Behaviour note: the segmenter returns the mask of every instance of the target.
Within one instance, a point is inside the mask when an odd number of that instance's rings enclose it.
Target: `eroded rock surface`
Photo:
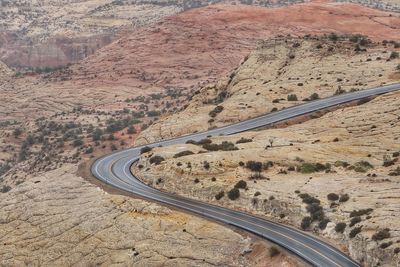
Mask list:
[[[26,181],[6,193],[0,193],[0,266],[69,266],[73,265],[130,266],[250,266],[245,251],[251,251],[253,239],[238,234],[226,227],[140,200],[108,194],[75,175],[76,167],[70,163],[56,170],[28,177]]]

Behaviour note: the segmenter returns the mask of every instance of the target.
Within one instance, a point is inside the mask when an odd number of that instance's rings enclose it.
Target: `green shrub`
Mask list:
[[[147,114],[148,117],[157,117],[161,115],[161,111],[155,110],[151,110],[153,111],[148,111]]]
[[[374,210],[371,208],[369,208],[367,209],[353,210],[350,214],[349,216],[352,217],[361,216],[369,214]]]
[[[220,200],[223,196],[224,198],[225,192],[224,191],[221,191],[215,195],[215,199],[218,200]]]
[[[394,170],[392,170],[391,173],[390,171],[388,175],[391,176],[400,176],[400,167],[398,167]]]
[[[390,59],[394,59],[399,58],[399,53],[395,51],[392,51],[389,57]]]
[[[335,230],[335,231],[339,233],[343,233],[346,227],[346,223],[342,222],[341,222],[337,224],[336,223]]]
[[[350,164],[344,161],[336,161],[334,164],[335,167],[342,167],[346,168],[346,167],[350,166]]]
[[[354,237],[361,232],[362,228],[362,226],[358,227],[356,227],[351,230],[349,234],[350,239],[351,238],[355,238]]]
[[[0,191],[2,192],[0,193],[5,193],[9,192],[12,188],[8,185],[3,185],[3,186]]]
[[[72,147],[77,147],[83,145],[83,141],[80,139],[75,139],[72,144],[74,146]]]
[[[339,199],[339,202],[344,202],[348,201],[350,197],[349,196],[348,194],[342,194]]]
[[[377,232],[372,236],[372,240],[377,241],[379,241],[390,237],[390,229],[386,228]]]
[[[151,157],[149,161],[151,165],[152,164],[158,165],[162,162],[166,160],[162,157],[158,155],[154,155],[156,156]]]
[[[309,99],[312,100],[316,100],[320,98],[318,94],[316,93],[314,93],[310,95]]]
[[[385,242],[380,245],[380,248],[383,249],[384,249],[392,245],[394,243],[391,241],[387,242]]]
[[[250,139],[244,138],[243,137],[237,141],[236,144],[238,144],[251,142],[254,140]]]
[[[148,146],[144,146],[146,147],[142,147],[140,151],[140,154],[148,153],[148,152],[152,151],[152,148]]]
[[[359,216],[355,216],[354,218],[353,216],[350,222],[349,227],[351,227],[360,222],[361,222],[361,217]]]
[[[313,205],[308,205],[311,206],[315,206],[319,208],[317,209],[316,209],[311,212],[310,213],[312,221],[322,221],[325,217],[324,211],[323,210],[321,206],[315,204]]]
[[[217,106],[213,109],[213,110],[209,112],[209,116],[213,118],[217,116],[217,114],[222,112],[224,108],[224,107],[219,105]]]
[[[340,95],[346,93],[346,90],[339,88],[335,91],[334,95]]]
[[[85,154],[89,154],[93,153],[94,150],[93,147],[89,146],[85,151]]]
[[[298,101],[297,95],[295,94],[291,94],[287,96],[287,100],[290,101]]]
[[[312,220],[311,217],[307,216],[303,218],[300,227],[301,225],[301,229],[305,230],[309,228],[311,224]]]
[[[335,201],[339,200],[339,196],[338,195],[334,193],[331,193],[327,195],[327,199],[331,201]]]
[[[96,128],[92,133],[92,140],[95,141],[99,141],[101,138],[103,134],[103,132],[100,128]]]
[[[330,220],[326,218],[324,218],[321,220],[320,221],[318,225],[319,229],[323,230],[326,229],[327,224],[331,221]]]
[[[184,151],[183,151],[176,153],[173,157],[173,158],[177,158],[185,156],[192,155],[194,154],[192,151],[186,150]]]
[[[301,198],[303,203],[310,204],[315,203],[320,204],[320,200],[316,198],[311,196],[307,193],[300,193],[298,196]]]
[[[330,33],[328,37],[331,41],[335,42],[338,41],[339,37],[337,34],[332,32],[333,33]]]
[[[210,163],[206,161],[203,162],[203,167],[207,170],[211,169],[210,168]]]
[[[254,161],[248,161],[246,164],[246,168],[247,168],[254,172],[261,172],[263,168],[263,166],[262,162]]]
[[[364,173],[368,171],[368,170],[373,168],[373,167],[369,162],[365,161],[360,161],[356,163],[355,163],[353,167],[354,167],[354,171]]]
[[[234,187],[240,189],[245,189],[247,187],[247,183],[243,180],[239,180],[241,181],[238,181]]]
[[[238,150],[238,148],[231,142],[224,141],[220,144],[204,144],[202,147],[207,150],[210,151],[229,151]]]
[[[16,128],[15,130],[14,128],[13,135],[16,139],[17,138],[21,135],[23,131],[22,130],[21,128]]]
[[[127,132],[127,134],[136,134],[136,130],[133,126],[129,126]]]
[[[269,255],[271,258],[279,255],[280,253],[279,249],[274,246],[271,246],[269,249]]]
[[[232,200],[235,200],[239,198],[240,196],[240,192],[238,188],[235,188],[231,189],[228,193],[228,198]]]
[[[330,168],[330,164],[324,164],[326,165],[319,163],[304,163],[300,166],[299,170],[300,172],[305,174],[310,173],[323,171],[331,169]]]
[[[8,163],[3,163],[5,164],[0,163],[0,177],[11,169],[11,165]]]
[[[394,165],[397,160],[398,160],[397,158],[393,159],[389,156],[387,154],[384,158],[383,162],[383,166],[386,167],[388,167]]]

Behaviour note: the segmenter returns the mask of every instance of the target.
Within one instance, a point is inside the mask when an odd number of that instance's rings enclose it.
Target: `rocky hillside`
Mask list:
[[[141,1],[114,1],[106,0],[88,1],[84,0],[76,1],[26,1],[22,0],[14,1],[1,0],[0,5],[0,58],[10,66],[19,67],[56,67],[77,61],[91,54],[100,47],[108,44],[117,37],[121,30],[130,30],[134,28],[153,23],[163,17],[174,14],[182,10],[179,6],[163,1]]]
[[[5,120],[19,118],[49,116],[57,112],[68,112],[77,106],[107,110],[112,109],[134,109],[135,105],[123,101],[143,95],[171,90],[183,95],[190,95],[204,85],[212,82],[235,67],[240,61],[256,45],[257,40],[280,33],[289,34],[328,34],[333,31],[350,33],[352,29],[356,32],[367,34],[375,40],[389,40],[400,35],[398,29],[387,26],[387,21],[392,25],[400,24],[399,18],[386,12],[377,11],[354,5],[321,3],[309,3],[301,5],[294,5],[288,8],[271,9],[249,6],[216,5],[204,8],[194,9],[166,19],[161,23],[139,29],[102,49],[82,62],[71,67],[37,76],[18,76],[10,87],[0,84],[0,89],[5,103],[14,103],[10,105],[0,105],[0,113],[6,114],[0,117]],[[178,108],[185,104],[183,98],[178,104],[172,103]],[[162,110],[161,100],[157,109]],[[306,20],[302,14],[310,14]],[[361,19],[359,14],[365,14]]]
[[[121,39],[88,58],[82,64],[73,67],[73,80],[78,80],[90,81],[97,84],[129,85],[134,84],[141,88],[151,90],[168,87],[189,87],[212,81],[237,65],[243,57],[253,49],[257,41],[279,34],[283,35],[328,34],[334,32],[351,34],[356,33],[366,35],[375,40],[390,40],[400,35],[400,15],[369,9],[358,5],[317,2],[312,2],[307,4],[293,5],[289,7],[272,9],[239,5],[216,5],[192,10],[170,17],[151,27],[141,29],[130,35]],[[144,85],[150,83],[151,87]],[[306,19],[303,14],[308,14]]]
[[[133,171],[146,182],[159,189],[210,202],[214,204],[247,211],[270,219],[306,230],[325,238],[365,266],[397,266],[400,248],[398,245],[400,224],[397,219],[400,213],[398,205],[399,197],[400,169],[399,158],[400,144],[399,140],[400,93],[384,95],[361,106],[344,108],[304,123],[283,128],[244,133],[227,137],[214,137],[199,144],[186,144],[153,149],[150,153],[143,156]],[[164,160],[157,165],[149,163],[149,159],[156,155],[161,156]],[[211,145],[202,145],[210,141]],[[221,145],[214,148],[212,144]]]
[[[22,68],[52,68],[76,62],[92,54],[98,49],[110,43],[126,32],[130,32],[136,28],[154,23],[162,18],[187,10],[221,2],[230,3],[240,3],[240,1],[203,0],[187,0],[175,1],[159,0],[155,1],[143,0],[100,0],[90,1],[84,0],[30,1],[20,0],[16,1],[0,0],[0,58],[10,66]],[[283,1],[279,0],[269,1],[261,0],[259,1],[241,1],[244,4],[274,7],[302,2],[302,0]]]
[[[398,79],[395,59],[387,61],[397,48],[391,38],[399,36],[400,18],[395,14],[378,11],[359,6],[318,1],[284,8],[270,9],[252,6],[220,4],[196,9],[194,2],[176,2],[90,1],[18,1],[18,8],[12,8],[9,1],[2,0],[1,56],[22,65],[31,62],[44,67],[64,59],[78,58],[95,53],[71,67],[37,69],[29,73],[13,72],[0,64],[0,214],[1,257],[7,266],[34,265],[68,265],[80,261],[88,264],[149,266],[154,265],[208,266],[212,265],[245,266],[254,265],[291,266],[300,264],[283,253],[271,259],[269,244],[229,229],[144,202],[109,194],[84,180],[87,176],[78,171],[78,165],[100,155],[131,146],[142,130],[155,123],[141,140],[157,139],[157,130],[170,129],[183,134],[173,119],[163,119],[165,114],[176,113],[195,95],[189,107],[176,119],[191,115],[195,121],[204,121],[208,128],[228,123],[236,118],[229,117],[228,109],[243,118],[263,112],[301,102],[313,93],[308,86],[315,86],[321,96],[333,94],[340,88],[347,90]],[[196,92],[207,84],[213,84],[220,76],[234,69],[257,44],[264,53],[253,53],[227,78]],[[277,34],[310,35],[299,40],[277,38],[274,43],[257,41]],[[340,34],[354,32],[370,35],[373,43],[357,35],[342,42]],[[304,67],[299,57],[309,58],[307,63],[317,69],[305,73],[295,69]],[[256,1],[261,5],[279,6],[298,1]],[[345,71],[334,68],[334,74],[328,69],[345,61]],[[328,34],[338,32],[325,39],[314,40],[314,35]],[[163,17],[185,9],[189,11],[163,19]],[[297,101],[286,101],[289,94],[296,94]],[[193,113],[197,108],[205,112],[203,117]],[[122,30],[123,37],[102,48],[119,35]],[[268,110],[256,100],[266,101]],[[259,64],[259,69],[252,69],[251,64]],[[43,50],[51,57],[42,58]],[[170,137],[171,133],[165,131],[163,137]],[[259,91],[251,93],[254,88],[265,88]],[[204,126],[193,125],[194,130]],[[362,76],[356,69],[365,71]]]
[[[270,245],[246,235],[242,235],[226,227],[140,200],[106,193],[76,175],[76,165],[68,164],[54,171],[32,175],[22,178],[18,187],[11,189],[3,187],[0,193],[0,266],[71,266],[75,265],[124,266],[256,266],[259,261],[273,266],[298,266],[292,258],[283,254],[271,259],[267,251]]]
[[[399,51],[399,45],[395,42],[382,44],[371,42],[368,38],[356,35],[348,36],[330,35],[326,37],[308,37],[300,39],[277,38],[258,42],[258,48],[242,61],[240,65],[226,77],[215,84],[204,87],[193,99],[185,110],[162,119],[155,123],[147,130],[141,134],[137,140],[138,144],[152,142],[158,139],[164,139],[198,131],[203,131],[263,114],[316,98],[323,97],[397,81],[399,77],[397,66],[399,62],[397,55]],[[182,127],[182,121],[190,121],[190,127]]]
[[[211,137],[202,141],[154,149],[144,155],[132,170],[147,183],[159,189],[246,211],[310,231],[325,238],[366,266],[395,266],[399,260],[400,250],[398,246],[400,224],[397,219],[400,213],[398,206],[400,168],[399,161],[400,144],[399,140],[400,93],[391,93],[366,102],[362,101],[324,114],[318,113],[290,122],[277,125],[277,129],[262,130],[229,136]],[[144,140],[148,141],[187,133],[186,129],[202,131],[209,127],[219,126],[302,102],[381,84],[400,81],[398,50],[393,44],[384,46],[371,43],[365,47],[367,51],[354,51],[355,39],[343,41],[295,39],[284,41],[275,46],[276,40],[261,42],[256,50],[227,78],[215,86],[206,87],[194,98],[185,111],[161,120],[142,134]],[[155,155],[161,157],[158,162],[150,161]]]

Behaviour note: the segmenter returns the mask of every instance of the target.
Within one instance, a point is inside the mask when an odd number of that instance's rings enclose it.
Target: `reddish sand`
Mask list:
[[[99,84],[112,87],[116,85],[128,86],[136,91],[139,87],[145,91],[153,91],[167,87],[195,87],[214,80],[237,65],[242,58],[254,47],[257,40],[280,34],[302,35],[307,34],[321,34],[333,32],[348,33],[360,33],[366,35],[375,40],[386,40],[400,39],[400,15],[376,10],[353,4],[331,3],[323,1],[315,1],[309,3],[280,8],[270,9],[261,7],[237,5],[218,5],[195,9],[170,17],[155,25],[136,31],[101,49],[96,53],[74,67],[74,80],[85,85]]]

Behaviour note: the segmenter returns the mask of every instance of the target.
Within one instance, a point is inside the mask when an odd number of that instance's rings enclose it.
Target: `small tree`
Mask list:
[[[97,128],[93,131],[92,136],[92,140],[95,141],[99,141],[101,139],[103,132],[100,128]]]
[[[338,195],[334,193],[331,193],[327,195],[328,200],[333,201],[335,201],[339,200],[339,196]]]
[[[330,32],[329,38],[331,41],[336,42],[339,38],[337,34],[333,32],[331,34]]]
[[[351,230],[349,234],[350,239],[351,238],[355,238],[354,237],[361,232],[362,226],[358,227],[356,227]]]
[[[310,216],[307,216],[303,218],[301,224],[301,229],[305,230],[309,228],[311,224],[312,220]]]
[[[74,146],[72,147],[77,147],[83,145],[83,141],[80,139],[75,139],[72,144]]]
[[[336,223],[335,230],[335,231],[339,233],[343,233],[346,227],[346,223],[342,222],[341,222],[337,224]]]
[[[154,155],[156,156],[151,157],[149,161],[152,164],[158,165],[165,160],[164,158],[158,155]]]
[[[132,126],[129,126],[127,132],[129,134],[135,134],[136,133],[136,129]]]
[[[239,180],[241,181],[238,181],[234,187],[240,189],[245,189],[247,187],[247,183],[243,180]]]
[[[279,255],[280,253],[279,249],[274,246],[271,246],[269,249],[269,255],[271,258]]]
[[[310,96],[310,100],[315,100],[319,99],[319,97],[318,93],[314,93]]]
[[[238,199],[240,196],[240,192],[238,188],[235,188],[231,189],[228,193],[228,195],[229,199],[234,200]]]
[[[221,191],[215,195],[215,199],[218,200],[220,200],[223,196],[224,198],[225,192],[224,191]]]
[[[386,228],[384,229],[379,231],[372,236],[372,240],[377,241],[379,241],[390,237],[390,229]]]
[[[140,151],[140,154],[142,154],[150,152],[152,149],[151,147],[147,146],[143,147],[142,147]]]

